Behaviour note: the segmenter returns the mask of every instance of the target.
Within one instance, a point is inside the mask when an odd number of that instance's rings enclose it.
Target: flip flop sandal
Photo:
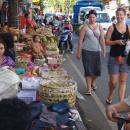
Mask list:
[[[106,99],[106,103],[109,104],[113,103],[112,102],[112,100]]]
[[[96,84],[94,87],[92,84],[92,89],[94,90],[98,89],[97,88]]]
[[[91,96],[92,95],[91,91],[88,91],[84,94],[87,95]]]

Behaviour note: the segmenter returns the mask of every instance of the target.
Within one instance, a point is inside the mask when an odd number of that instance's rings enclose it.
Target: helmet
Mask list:
[[[68,18],[64,20],[66,21],[64,22],[70,22],[70,19]]]

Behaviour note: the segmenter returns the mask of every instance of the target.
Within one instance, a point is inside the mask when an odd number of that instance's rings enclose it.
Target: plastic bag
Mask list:
[[[126,43],[125,52],[125,53],[127,56],[130,50],[130,43],[129,39]]]
[[[0,68],[0,78],[1,76],[0,81],[0,100],[4,98],[6,98],[15,97],[17,93],[20,89],[19,85],[20,83],[20,79],[16,73],[6,68]]]

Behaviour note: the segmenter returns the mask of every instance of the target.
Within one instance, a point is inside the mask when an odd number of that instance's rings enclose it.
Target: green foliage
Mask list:
[[[76,2],[76,0],[48,0],[48,3],[47,8],[51,8],[49,7],[53,8],[54,11],[60,10],[58,11],[63,12],[67,12],[67,5],[69,1],[70,3],[70,12],[74,11],[73,10],[73,7]]]

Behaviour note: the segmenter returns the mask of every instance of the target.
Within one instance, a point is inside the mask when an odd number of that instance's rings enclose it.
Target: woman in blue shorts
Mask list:
[[[116,85],[119,81],[119,101],[123,101],[125,96],[126,84],[126,82],[128,78],[128,65],[126,63],[126,59],[125,50],[126,42],[129,38],[129,36],[130,28],[126,25],[124,21],[126,16],[126,12],[125,9],[120,7],[120,8],[117,9],[116,13],[117,23],[110,26],[107,32],[106,37],[106,45],[110,45],[110,50],[108,62],[109,81],[109,91],[106,102],[109,104],[112,103],[113,93]]]

